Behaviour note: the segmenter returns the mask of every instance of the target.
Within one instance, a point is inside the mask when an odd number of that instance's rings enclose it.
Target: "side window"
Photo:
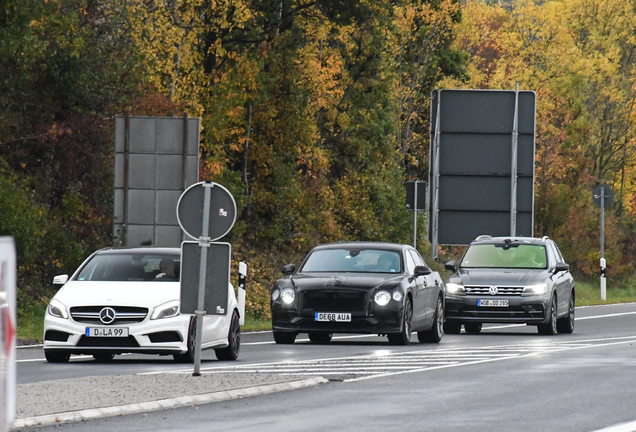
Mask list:
[[[405,256],[406,260],[406,270],[408,274],[413,275],[416,264],[411,254],[406,252]]]
[[[556,245],[555,243],[550,243],[550,246],[553,251],[557,263],[561,263],[565,262],[565,261],[560,251]]]
[[[409,254],[411,254],[416,266],[424,266],[426,265],[420,254],[415,250],[409,250]]]

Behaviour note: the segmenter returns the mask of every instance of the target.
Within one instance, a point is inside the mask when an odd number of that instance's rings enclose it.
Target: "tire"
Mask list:
[[[575,322],[575,292],[572,290],[568,307],[568,314],[563,318],[557,319],[557,329],[558,333],[570,334],[573,333]]]
[[[61,352],[53,352],[45,351],[45,357],[48,363],[67,363],[70,359],[70,354]]]
[[[187,352],[182,354],[174,354],[173,357],[176,362],[183,363],[193,363],[195,355],[196,329],[196,317],[192,316],[190,320],[187,339]]]
[[[470,334],[478,334],[481,332],[482,328],[482,323],[465,323],[464,326],[465,331]]]
[[[549,318],[548,323],[538,325],[538,333],[542,335],[553,335],[557,333],[557,300],[555,295],[553,295],[551,302]]]
[[[216,349],[215,352],[217,359],[223,361],[231,361],[235,360],[239,357],[240,345],[240,321],[238,312],[234,309],[232,316],[228,333],[228,346],[222,349]]]
[[[273,331],[273,333],[274,339],[277,344],[293,344],[296,338],[296,333],[288,332],[283,332]]]
[[[407,345],[410,341],[412,329],[412,303],[409,297],[407,298],[402,316],[402,329],[400,333],[394,333],[388,334],[388,339],[390,344],[395,345]]]
[[[449,334],[460,334],[461,332],[461,323],[449,322],[445,322],[443,327],[444,333]]]
[[[322,344],[328,343],[331,341],[332,337],[332,333],[324,332],[310,332],[309,331],[308,336],[311,342]]]
[[[444,317],[444,312],[443,303],[441,297],[438,297],[435,312],[433,323],[431,329],[426,331],[421,331],[417,333],[419,342],[422,343],[439,343],[443,337]]]
[[[93,357],[96,361],[101,362],[109,362],[113,360],[114,356],[114,354],[108,353],[100,353],[96,354],[93,354]]]

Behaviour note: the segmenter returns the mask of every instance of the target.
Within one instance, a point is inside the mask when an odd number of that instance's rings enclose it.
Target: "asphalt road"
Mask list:
[[[381,430],[444,431],[595,431],[607,428],[613,432],[636,431],[636,304],[578,308],[575,332],[571,335],[539,336],[533,326],[485,326],[481,335],[445,335],[440,345],[412,343],[404,347],[390,346],[384,338],[348,335],[336,337],[332,343],[325,345],[311,344],[301,335],[295,345],[275,345],[269,332],[244,334],[240,358],[237,362],[217,362],[213,352],[205,352],[201,368],[202,377],[221,377],[229,383],[262,378],[284,381],[323,378],[318,384],[293,390],[285,389],[262,396],[231,398],[211,403],[199,403],[120,416],[99,418],[15,430],[98,431],[110,430],[143,431],[205,431],[214,430],[269,431]],[[64,365],[45,363],[40,346],[18,349],[18,387],[24,389],[31,385],[65,383],[97,378],[118,382],[141,374],[167,378],[153,380],[157,385],[173,383],[175,374],[188,381],[188,370],[164,358],[149,356],[118,356],[112,363],[97,363],[89,357],[76,358]],[[17,393],[18,404],[30,395]],[[130,393],[140,390],[131,386]],[[73,387],[58,385],[56,389]]]

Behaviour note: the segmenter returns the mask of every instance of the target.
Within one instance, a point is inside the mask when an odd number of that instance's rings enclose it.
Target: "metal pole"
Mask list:
[[[183,168],[182,178],[183,192],[188,188],[188,143],[189,139],[188,134],[188,114],[184,112],[183,119],[183,134],[182,138],[183,142],[183,151],[182,170]],[[186,240],[186,236],[185,232],[182,232],[182,241]]]
[[[195,350],[194,369],[193,376],[200,376],[201,350],[201,343],[203,327],[203,318],[206,314],[204,301],[207,267],[207,253],[210,245],[209,230],[209,219],[211,195],[211,189],[215,185],[212,183],[203,183],[204,192],[203,215],[202,226],[202,233],[199,239],[199,245],[201,248],[200,260],[199,283],[197,310],[195,311],[196,319]]]
[[[600,294],[602,300],[606,300],[606,288],[605,265],[606,261],[604,257],[604,219],[605,197],[605,188],[601,186],[600,190],[601,194],[600,195],[600,209],[601,213],[600,222],[600,262],[601,266],[600,285]]]
[[[511,206],[510,229],[510,234],[512,237],[516,236],[517,197],[517,183],[518,161],[518,108],[519,84],[517,81],[515,89],[515,101],[513,125],[512,138],[511,174]]]
[[[441,91],[438,89],[437,108],[435,126],[435,133],[433,145],[434,154],[432,182],[433,202],[433,208],[431,212],[431,220],[433,232],[431,236],[432,259],[436,260],[438,256],[437,250],[438,248],[438,222],[439,200],[439,153],[440,139]]]
[[[130,112],[127,110],[125,117],[125,126],[124,157],[124,186],[123,209],[123,220],[121,236],[121,246],[127,246],[128,209],[129,191],[129,170],[130,148]]]
[[[414,180],[414,208],[413,229],[413,247],[416,248],[417,240],[417,214],[418,186],[418,182]]]

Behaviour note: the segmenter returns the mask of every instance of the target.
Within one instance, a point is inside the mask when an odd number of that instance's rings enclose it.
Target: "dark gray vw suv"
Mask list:
[[[575,292],[573,279],[561,253],[554,241],[549,238],[480,236],[468,246],[458,264],[453,261],[446,263],[445,268],[454,272],[445,282],[446,300],[446,320],[443,331],[450,334],[460,334],[462,324],[467,333],[480,333],[483,323],[523,323],[537,326],[539,334],[572,333],[574,329],[575,313]]]

